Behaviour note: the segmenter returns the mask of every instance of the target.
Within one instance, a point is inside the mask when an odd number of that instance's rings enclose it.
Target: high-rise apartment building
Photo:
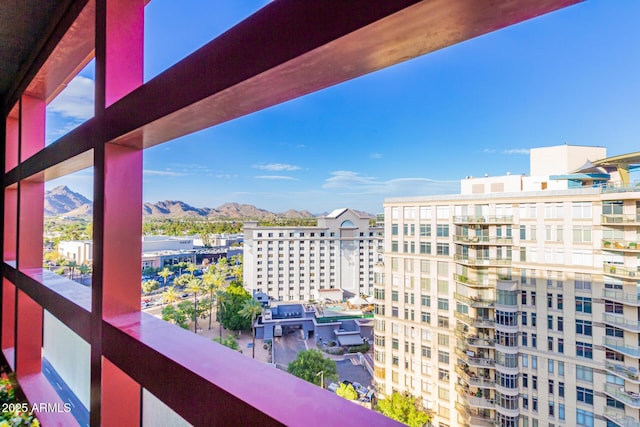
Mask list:
[[[312,299],[341,299],[345,297],[372,294],[374,264],[379,261],[379,250],[382,243],[382,228],[369,226],[369,218],[349,209],[337,209],[326,216],[318,218],[317,226],[292,227],[258,226],[256,222],[245,222],[244,227],[244,243],[243,252],[245,285],[254,292],[262,292],[277,300],[284,301],[302,301]]]
[[[640,189],[629,184],[629,165],[640,161],[639,154],[606,158],[605,148],[565,146],[531,149],[531,176],[468,177],[462,181],[460,195],[388,199],[385,203],[385,240],[384,263],[377,266],[374,290],[376,302],[375,337],[375,367],[377,388],[382,395],[403,390],[420,397],[425,406],[433,411],[435,426],[507,427],[580,426],[640,426],[640,312],[639,271]]]

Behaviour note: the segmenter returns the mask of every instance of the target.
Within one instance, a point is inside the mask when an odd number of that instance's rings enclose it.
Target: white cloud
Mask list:
[[[94,115],[94,81],[89,78],[81,76],[77,76],[71,80],[67,86],[48,106],[49,111],[61,114],[61,116],[77,120],[86,120]]]
[[[500,151],[500,154],[515,155],[529,155],[530,151],[529,149],[521,148],[513,148],[511,149],[504,149]],[[481,151],[484,153],[490,154],[498,152],[498,150],[491,148],[486,148]]]
[[[255,176],[254,178],[258,179],[273,180],[296,180],[296,178],[288,176],[276,175],[262,175],[260,176]]]
[[[149,176],[164,176],[173,177],[182,176],[186,176],[189,174],[185,173],[177,172],[165,170],[158,170],[144,169],[143,174]]]
[[[436,180],[428,178],[397,178],[384,181],[374,177],[363,175],[357,172],[351,171],[334,171],[329,178],[327,178],[322,188],[328,190],[336,190],[344,193],[342,194],[374,194],[386,197],[421,195],[446,194],[455,193],[459,192],[459,180]]]
[[[382,154],[377,152],[372,152],[374,153],[370,153],[369,156],[372,159],[380,159],[384,156]]]
[[[293,165],[288,164],[276,163],[270,163],[268,164],[251,165],[252,167],[257,169],[271,171],[291,171],[300,170],[301,167]]]
[[[517,149],[507,149],[502,152],[504,154],[513,155],[511,154],[522,155],[529,155],[530,151],[529,149],[515,148]]]

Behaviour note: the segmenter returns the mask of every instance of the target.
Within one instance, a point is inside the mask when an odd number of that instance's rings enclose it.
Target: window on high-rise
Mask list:
[[[590,336],[592,336],[592,321],[577,319],[576,322],[576,334]]]
[[[592,298],[588,297],[583,297],[577,296],[575,297],[576,301],[576,312],[588,313],[592,313]]]
[[[593,359],[593,345],[590,343],[576,341],[576,356],[585,358],[589,359]]]
[[[573,218],[583,218],[587,219],[592,217],[592,202],[573,202],[572,207],[572,214]]]
[[[594,425],[594,419],[593,412],[588,411],[581,409],[577,409],[576,412],[576,421],[578,426],[591,427],[595,426]]]

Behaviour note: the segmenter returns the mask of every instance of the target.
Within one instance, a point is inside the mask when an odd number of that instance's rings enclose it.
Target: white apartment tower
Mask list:
[[[640,187],[629,184],[629,165],[640,161],[640,153],[606,158],[605,148],[565,146],[531,149],[531,176],[473,177],[462,180],[460,195],[387,199],[384,204],[385,228],[384,263],[376,267],[374,294],[376,305],[374,358],[377,390],[383,395],[404,390],[418,397],[433,414],[435,427],[522,427],[597,426],[640,427],[640,237]]]
[[[374,264],[379,261],[380,247],[382,243],[382,228],[369,226],[369,218],[362,216],[350,209],[338,209],[323,217],[319,217],[317,226],[291,227],[257,226],[257,222],[245,222],[244,227],[244,245],[243,249],[245,285],[253,292],[262,292],[279,301],[302,301],[325,298],[333,300],[356,295],[371,295],[373,287],[373,272]]]

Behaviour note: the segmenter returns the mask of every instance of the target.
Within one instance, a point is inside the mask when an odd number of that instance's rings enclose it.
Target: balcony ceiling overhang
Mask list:
[[[577,3],[583,0],[448,0],[354,0],[347,2],[278,0],[271,3],[106,109],[104,123],[107,141],[144,148],[153,146],[381,69]],[[14,51],[0,54],[0,94],[5,114],[8,105],[35,74],[34,65],[45,64],[47,49],[53,49],[55,38],[64,34],[62,27],[72,25],[61,9],[77,10],[86,0],[49,1],[25,0],[18,9],[16,1],[0,2],[0,46],[13,45]],[[90,120],[25,162],[21,176],[28,177],[47,169],[46,180],[91,166],[88,141],[96,132],[95,119]],[[72,164],[61,164],[53,168],[58,153],[66,153],[66,157],[76,156]],[[18,176],[10,173],[10,182]]]

